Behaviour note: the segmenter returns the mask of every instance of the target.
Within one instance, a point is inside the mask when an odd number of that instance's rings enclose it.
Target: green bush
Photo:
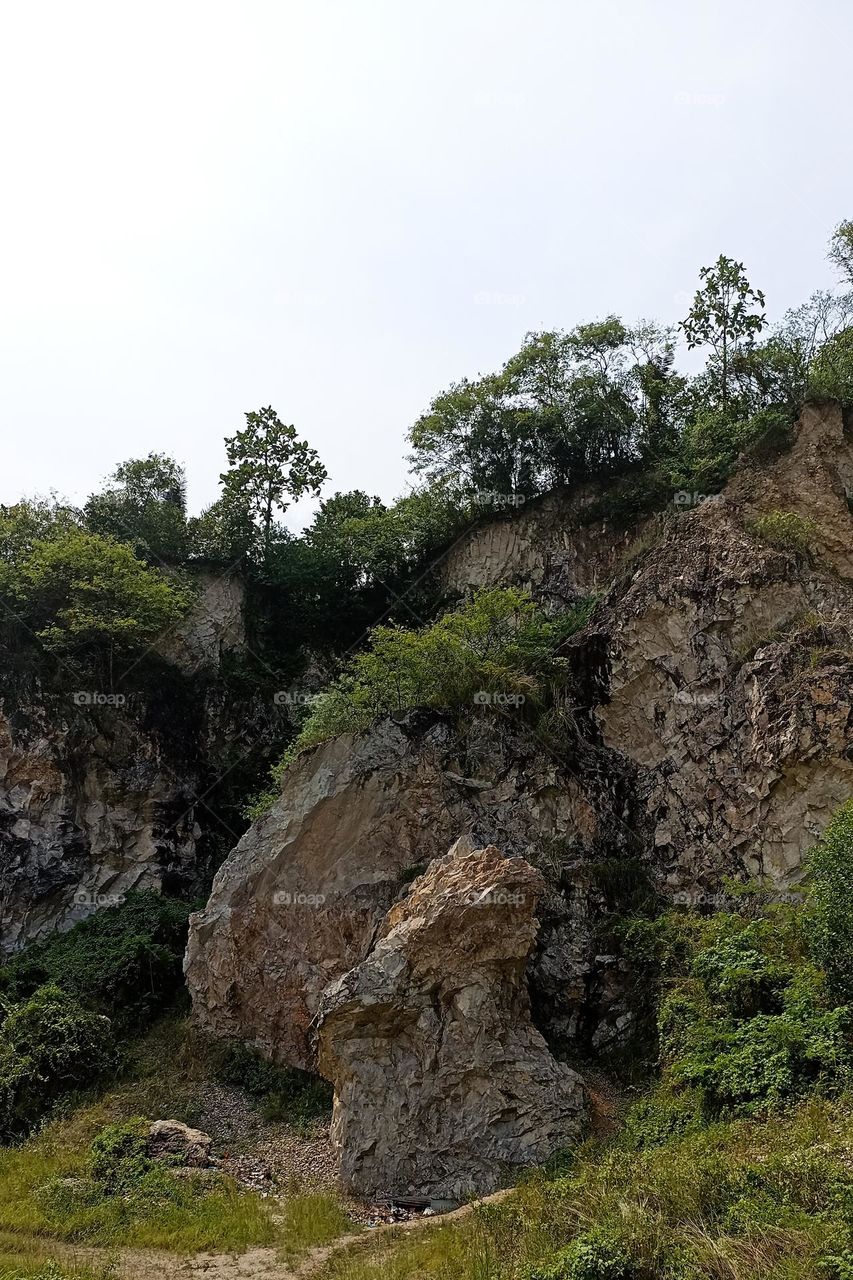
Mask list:
[[[845,1003],[853,1004],[853,799],[838,810],[827,828],[823,838],[811,852],[807,864],[810,877],[810,887],[808,903],[808,938],[813,958],[826,972],[830,989],[835,998]]]
[[[792,511],[773,510],[757,519],[754,524],[754,531],[760,538],[776,548],[806,555],[810,552],[819,531],[815,522]]]
[[[0,994],[12,1001],[22,1000],[48,982],[76,996],[86,1006],[110,1017],[118,1031],[141,1027],[172,1000],[183,985],[182,964],[190,905],[148,891],[129,893],[123,903],[99,911],[67,932],[57,933],[44,942],[33,944],[0,970]]]
[[[154,1161],[147,1155],[146,1144],[148,1122],[139,1116],[120,1124],[108,1125],[97,1134],[92,1142],[90,1156],[90,1175],[106,1194],[121,1194],[133,1188],[155,1168]]]
[[[60,1098],[88,1085],[115,1065],[115,1048],[109,1020],[84,1008],[76,999],[55,986],[43,986],[22,1003],[5,1006],[0,1035],[0,1141],[9,1142],[24,1136],[38,1119]]]
[[[579,1236],[566,1248],[560,1251],[546,1262],[526,1269],[523,1273],[523,1280],[630,1280],[636,1273],[631,1260],[623,1245],[615,1234],[605,1229],[593,1228]]]
[[[473,710],[496,695],[521,699],[511,705],[542,702],[546,676],[555,677],[561,663],[551,655],[562,640],[585,623],[594,601],[582,601],[564,616],[546,620],[527,593],[511,588],[496,588],[479,591],[472,599],[420,630],[384,626],[373,629],[367,649],[355,656],[342,676],[320,697],[295,740],[273,773],[274,787],[257,798],[247,812],[253,820],[265,813],[277,796],[282,773],[298,754],[332,737],[364,729],[378,716],[418,707],[444,709],[464,707]]]
[[[658,1027],[665,1079],[671,1089],[686,1088],[699,1094],[703,1113],[710,1116],[748,1111],[757,1106],[773,1105],[815,1090],[836,1092],[850,1082],[853,1059],[851,1052],[851,1010],[832,999],[824,973],[809,962],[804,937],[803,908],[769,908],[757,918],[721,912],[701,924],[685,975],[671,983],[659,1008]]]

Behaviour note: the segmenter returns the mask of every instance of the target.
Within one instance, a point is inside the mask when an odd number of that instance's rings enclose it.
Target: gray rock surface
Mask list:
[[[493,847],[475,851],[465,839],[414,881],[407,897],[391,909],[367,958],[326,990],[318,1012],[319,1066],[336,1087],[332,1139],[340,1155],[340,1177],[344,1188],[361,1197],[416,1196],[456,1201],[495,1190],[509,1169],[541,1163],[576,1140],[584,1118],[584,1090],[578,1074],[554,1059],[530,1018],[524,969],[537,932],[536,907],[545,886],[541,874],[522,859],[506,859]]]

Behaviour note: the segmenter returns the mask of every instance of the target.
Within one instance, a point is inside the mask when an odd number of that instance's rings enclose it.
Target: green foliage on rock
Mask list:
[[[351,660],[345,673],[315,703],[284,763],[310,747],[343,733],[360,731],[379,716],[419,707],[440,709],[471,708],[509,698],[513,707],[536,702],[543,696],[545,672],[558,669],[552,652],[566,633],[558,620],[547,620],[527,594],[511,587],[481,590],[472,599],[418,631],[383,625],[372,630],[367,648]]]
[[[149,891],[129,893],[122,904],[104,908],[66,932],[56,933],[45,941],[34,943],[0,969],[0,995],[11,1002],[26,1000],[45,983],[60,988],[92,1010],[108,1015],[118,1031],[141,1028],[172,1001],[183,985],[182,962],[191,905]]]
[[[759,537],[774,547],[804,555],[809,553],[819,532],[817,524],[810,519],[792,511],[773,510],[761,516],[755,521],[754,530]]]
[[[180,620],[190,606],[192,597],[188,588],[160,571],[141,562],[126,543],[61,522],[21,548],[19,559],[0,565],[0,592],[45,648],[61,655],[112,660],[146,649]]]

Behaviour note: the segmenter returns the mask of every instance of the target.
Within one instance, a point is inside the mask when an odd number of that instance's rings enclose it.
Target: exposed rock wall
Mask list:
[[[520,858],[506,859],[494,848],[476,850],[462,840],[413,882],[408,896],[390,910],[368,957],[326,989],[318,1013],[319,1065],[336,1087],[332,1139],[340,1157],[340,1180],[349,1191],[362,1196],[413,1196],[456,1201],[495,1190],[511,1170],[540,1163],[577,1140],[584,1113],[583,1085],[575,1072],[554,1059],[531,1022],[524,970],[537,932],[536,906],[546,886],[540,873]]]
[[[599,518],[588,522],[583,513],[601,496],[600,486],[588,485],[569,490],[556,490],[536,499],[512,516],[482,522],[463,535],[448,552],[442,567],[442,578],[447,591],[463,594],[484,587],[514,585],[528,590],[546,605],[562,606],[607,588],[630,545],[647,525],[655,525],[658,517],[649,517],[630,530],[617,528],[611,521]]]
[[[596,917],[602,903],[595,862],[624,859],[638,860],[660,890],[685,902],[719,894],[723,876],[764,873],[783,888],[799,879],[804,852],[822,831],[835,807],[853,792],[853,593],[843,571],[853,532],[846,487],[853,465],[839,410],[812,408],[803,415],[792,451],[764,464],[755,491],[741,477],[724,496],[646,528],[644,551],[619,573],[586,629],[564,649],[575,676],[561,722],[546,732],[517,718],[483,721],[472,708],[457,719],[414,715],[317,748],[289,770],[282,796],[270,814],[248,832],[218,875],[208,907],[193,920],[186,970],[198,1017],[218,1033],[245,1037],[279,1060],[311,1065],[310,1030],[325,986],[365,958],[384,913],[405,887],[411,867],[429,861],[460,830],[543,867],[548,887],[542,906],[543,927],[530,978],[537,1024],[556,1040],[582,1032],[601,1044],[625,1027],[616,960],[596,953]],[[779,504],[816,518],[821,533],[812,558],[767,546],[751,529],[756,514]],[[526,533],[513,554],[488,569],[519,581],[532,569]],[[516,523],[523,531],[536,513],[527,511]]]
[[[217,1034],[247,1038],[274,1059],[306,1068],[315,1065],[310,1033],[325,986],[365,958],[387,910],[406,890],[416,870],[441,854],[460,831],[483,845],[494,843],[510,854],[549,864],[554,878],[568,859],[583,862],[624,851],[633,833],[624,765],[618,775],[607,767],[612,754],[595,748],[577,734],[551,749],[517,712],[503,715],[494,708],[473,707],[461,726],[455,717],[418,713],[381,721],[367,734],[341,737],[307,753],[292,766],[283,795],[270,812],[250,828],[216,876],[207,907],[193,917],[185,968],[197,1018]],[[591,924],[595,886],[579,874],[568,896],[550,891],[543,904],[543,929],[534,975],[537,1003],[555,1037],[574,1030],[594,979],[595,945]],[[571,957],[571,979],[567,981],[565,957]]]
[[[194,798],[200,789],[198,770],[170,758],[155,735],[145,733],[131,716],[112,706],[76,708],[68,697],[65,711],[50,697],[23,704],[7,695],[0,707],[0,946],[9,951],[58,927],[67,927],[136,888],[181,890],[195,883],[200,831],[194,819]]]

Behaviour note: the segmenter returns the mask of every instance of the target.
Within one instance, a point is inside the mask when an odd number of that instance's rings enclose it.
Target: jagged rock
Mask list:
[[[78,706],[74,692],[49,698],[4,696],[0,705],[0,950],[12,950],[59,927],[70,927],[102,907],[119,903],[130,890],[188,886],[195,880],[200,831],[194,819],[193,804],[199,789],[199,771],[170,759],[161,742],[122,706]]]
[[[653,842],[670,890],[709,904],[724,873],[767,874],[783,889],[800,878],[804,853],[821,833],[835,808],[853,793],[853,584],[835,569],[843,528],[853,548],[853,524],[843,487],[835,487],[822,502],[814,562],[768,545],[751,529],[756,510],[727,494],[675,520],[659,541],[639,558],[630,580],[614,586],[594,620],[607,670],[596,715],[606,741],[640,766],[639,789],[653,828]],[[848,453],[839,413],[834,420],[836,454],[844,466]],[[816,429],[825,445],[827,421],[805,419],[800,432]],[[805,478],[802,492],[790,491],[787,508],[810,502]],[[772,467],[761,487],[777,501]],[[784,472],[793,486],[790,457],[784,454]]]
[[[514,585],[528,590],[542,603],[559,607],[608,587],[628,547],[645,527],[657,524],[657,516],[644,519],[631,529],[617,527],[609,519],[590,519],[590,508],[602,496],[603,486],[593,482],[568,489],[557,489],[536,498],[503,518],[483,521],[462,535],[451,547],[440,569],[443,582],[449,592],[467,593],[483,587]]]
[[[245,582],[235,571],[219,573],[198,570],[192,573],[192,581],[197,595],[189,614],[157,644],[158,653],[191,676],[203,668],[218,670],[224,654],[244,652],[246,645],[245,606]]]
[[[282,797],[245,835],[218,872],[206,908],[192,917],[185,969],[197,1021],[219,1035],[247,1039],[276,1061],[310,1069],[316,1064],[309,1034],[324,988],[366,957],[385,913],[422,867],[441,854],[461,829],[482,845],[496,843],[508,853],[556,863],[555,877],[567,859],[563,845],[570,842],[577,860],[618,855],[634,832],[625,780],[631,769],[619,761],[619,775],[607,768],[610,754],[567,730],[561,750],[553,755],[518,713],[502,715],[490,708],[472,707],[470,720],[463,730],[454,717],[419,712],[380,721],[365,734],[344,736],[308,752],[290,767]],[[552,890],[545,899],[541,948],[534,963],[535,1000],[543,1021],[557,1036],[573,1032],[586,999],[595,947],[591,928],[593,885],[580,874],[568,897]]]
[[[583,1085],[576,1073],[553,1058],[530,1020],[524,969],[537,933],[536,906],[545,887],[542,875],[522,859],[507,859],[492,847],[475,851],[462,840],[413,882],[409,895],[389,911],[368,958],[327,988],[318,1012],[319,1069],[336,1086],[332,1136],[340,1155],[341,1183],[354,1194],[373,1197],[403,1195],[456,1200],[495,1190],[508,1167],[538,1164],[577,1139],[584,1113]]]
[[[212,1140],[210,1136],[179,1121],[172,1119],[151,1122],[146,1141],[146,1154],[153,1159],[168,1157],[187,1167],[200,1168],[210,1166]]]

